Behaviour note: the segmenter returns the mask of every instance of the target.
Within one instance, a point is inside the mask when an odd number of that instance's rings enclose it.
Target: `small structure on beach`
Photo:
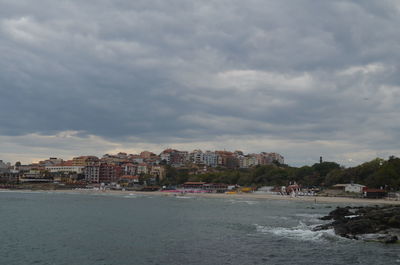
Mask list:
[[[365,198],[368,198],[377,199],[386,197],[387,193],[385,190],[381,189],[372,189],[365,187],[363,191],[363,194]]]
[[[184,189],[203,189],[203,188],[206,183],[207,182],[186,182],[182,185]]]
[[[361,193],[362,193],[364,188],[366,188],[366,186],[364,185],[352,183],[347,183],[349,184],[337,184],[332,186],[331,189],[334,190],[346,192]]]
[[[345,188],[344,189],[345,192],[351,192],[358,193],[362,193],[364,188],[366,188],[366,186],[364,185],[352,183],[350,184],[346,184]]]
[[[211,193],[223,193],[227,191],[228,189],[228,185],[226,184],[220,183],[216,183],[196,182],[185,182],[183,185],[184,190],[189,191],[201,191]]]

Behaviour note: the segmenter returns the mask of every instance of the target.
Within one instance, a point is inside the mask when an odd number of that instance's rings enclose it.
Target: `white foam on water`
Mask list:
[[[305,241],[315,241],[319,242],[324,241],[330,241],[339,239],[339,237],[335,235],[334,230],[332,229],[321,231],[312,231],[312,229],[316,225],[311,226],[307,226],[302,221],[298,226],[290,228],[280,227],[276,227],[257,225],[256,223],[256,228],[257,232],[264,233],[272,234],[278,236],[291,239]]]
[[[230,203],[235,204],[243,204],[254,205],[260,203],[257,201],[241,200],[229,200]]]
[[[175,198],[180,199],[191,199],[195,197],[185,196],[175,196]]]
[[[128,194],[130,195],[126,195],[122,197],[125,198],[133,199],[137,198],[140,196],[134,195]]]

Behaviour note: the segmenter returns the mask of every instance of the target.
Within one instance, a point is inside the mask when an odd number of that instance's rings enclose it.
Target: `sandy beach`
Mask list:
[[[241,193],[235,194],[213,193],[186,193],[185,196],[195,197],[216,198],[248,199],[267,200],[282,200],[302,202],[327,203],[346,203],[350,204],[355,203],[375,205],[378,204],[387,204],[400,205],[400,201],[384,199],[367,199],[359,198],[337,197],[313,196],[300,196],[296,197],[276,195],[257,193]],[[173,196],[180,196],[179,194],[171,192],[154,191],[154,192],[127,191],[109,190],[104,191],[98,190],[14,190],[0,189],[0,191],[19,192],[47,192],[68,193],[91,194],[116,194],[129,195],[133,194],[142,195]]]

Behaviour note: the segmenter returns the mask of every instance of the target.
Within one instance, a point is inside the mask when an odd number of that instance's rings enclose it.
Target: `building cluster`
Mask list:
[[[256,154],[244,154],[240,151],[231,152],[227,151],[208,151],[194,150],[191,152],[172,149],[166,149],[158,155],[152,152],[144,151],[139,154],[129,154],[121,152],[114,155],[106,154],[101,157],[93,156],[81,156],[65,161],[59,158],[52,158],[32,164],[24,165],[18,162],[13,166],[0,160],[0,173],[3,178],[18,176],[20,182],[45,182],[50,179],[61,182],[75,182],[79,181],[87,183],[121,183],[133,184],[145,181],[148,183],[156,183],[166,177],[166,167],[185,168],[195,169],[194,173],[202,173],[220,168],[236,169],[241,168],[248,168],[260,165],[266,165],[274,163],[284,164],[284,157],[276,153],[268,153],[264,152]]]
[[[211,151],[193,150],[192,152],[180,151],[173,149],[165,149],[159,156],[160,160],[174,167],[180,167],[189,164],[203,165],[209,167],[224,167],[233,169],[238,168],[249,168],[258,165],[263,165],[272,164],[273,162],[284,163],[284,157],[277,153],[268,153],[264,152],[257,154],[245,154],[241,151],[229,152],[231,151]]]

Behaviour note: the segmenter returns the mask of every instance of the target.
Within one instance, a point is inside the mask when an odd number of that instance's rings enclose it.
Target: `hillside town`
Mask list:
[[[180,170],[185,170],[190,175],[203,174],[209,172],[215,172],[220,170],[233,169],[246,169],[261,165],[284,164],[284,157],[277,153],[270,153],[264,152],[256,154],[245,154],[241,151],[208,151],[194,150],[191,152],[172,149],[167,149],[158,154],[148,151],[144,151],[139,154],[129,154],[122,152],[115,154],[106,154],[101,157],[88,155],[75,157],[70,160],[64,160],[60,158],[53,157],[39,162],[25,165],[17,162],[13,165],[0,160],[0,180],[3,186],[19,184],[38,184],[53,183],[75,187],[91,185],[95,187],[99,185],[112,185],[120,187],[133,187],[141,185],[158,185],[163,181],[166,176],[168,168],[174,168]]]
[[[263,152],[259,153],[245,154],[241,151],[209,151],[193,150],[192,152],[167,149],[158,154],[148,151],[144,151],[139,154],[129,154],[122,152],[115,154],[106,154],[101,157],[91,155],[74,157],[69,160],[53,157],[36,163],[28,164],[4,162],[0,159],[0,188],[13,189],[45,190],[66,189],[84,189],[142,191],[165,191],[191,193],[246,193],[253,192],[295,196],[319,196],[381,198],[388,197],[400,200],[399,185],[399,176],[386,173],[400,168],[400,159],[392,156],[387,160],[377,158],[353,168],[345,168],[334,162],[325,162],[320,156],[320,161],[311,166],[291,167],[284,163],[284,157],[277,153]]]

